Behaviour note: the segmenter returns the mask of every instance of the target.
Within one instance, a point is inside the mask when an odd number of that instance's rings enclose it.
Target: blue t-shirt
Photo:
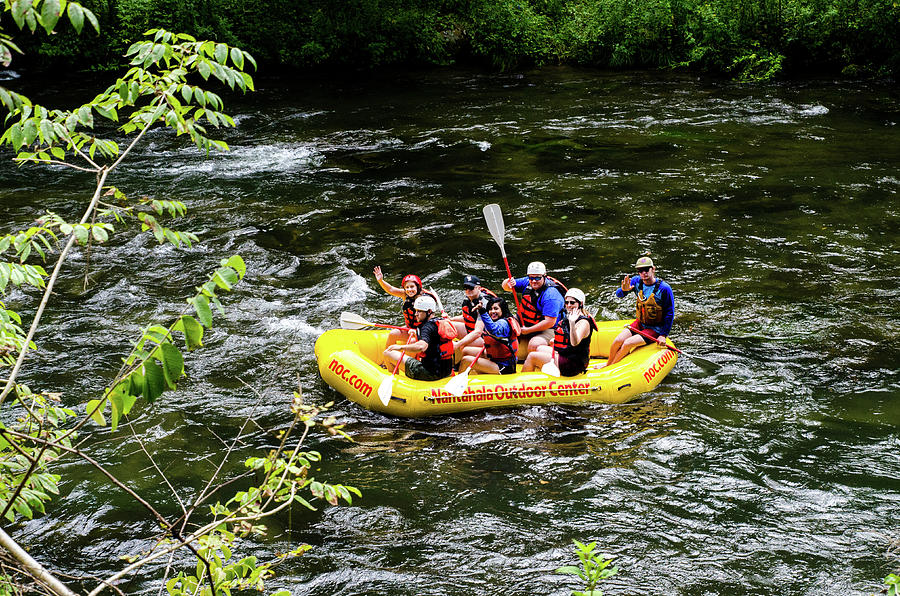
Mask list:
[[[668,336],[674,321],[674,297],[672,289],[669,284],[661,280],[657,279],[659,286],[655,293],[655,301],[661,306],[663,313],[663,320],[660,325],[647,327],[664,336]],[[630,281],[633,288],[629,293],[634,292],[636,293],[641,282],[640,276],[633,276]],[[652,291],[655,284],[642,287],[642,299],[647,299]],[[616,289],[615,295],[619,298],[623,298],[627,295],[620,287]]]
[[[545,283],[538,297],[536,308],[544,317],[552,317],[555,319],[559,312],[564,309],[564,298],[556,286],[550,287],[545,279]],[[516,278],[515,289],[524,294],[526,290],[530,289],[530,282],[528,277]]]

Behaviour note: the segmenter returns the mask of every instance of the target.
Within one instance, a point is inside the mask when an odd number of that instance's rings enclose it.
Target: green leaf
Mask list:
[[[218,43],[215,48],[214,55],[216,61],[221,64],[225,64],[228,56],[228,49],[226,45],[222,43]]]
[[[77,111],[77,117],[79,122],[83,125],[89,128],[93,128],[93,118],[90,106],[85,105],[80,107]]]
[[[78,3],[70,2],[67,8],[67,13],[70,21],[76,32],[80,34],[83,28],[84,16],[83,8]]]
[[[180,320],[181,330],[185,336],[185,342],[188,350],[190,351],[198,347],[202,346],[202,340],[204,332],[203,326],[194,318],[188,315],[183,315]]]
[[[86,8],[82,8],[84,14],[87,18],[93,28],[94,28],[95,32],[99,33],[100,29],[99,22],[93,12]]]
[[[230,55],[232,63],[239,69],[243,69],[244,65],[244,60],[243,53],[240,49],[236,47],[232,47],[230,51]]]
[[[243,279],[246,271],[246,266],[241,256],[239,255],[234,255],[227,260],[220,263],[224,266],[231,267],[238,273],[239,279]]]
[[[85,412],[90,413],[91,417],[99,426],[106,426],[106,420],[103,414],[105,407],[106,400],[88,400]],[[103,402],[103,407],[99,405]]]
[[[200,74],[204,80],[208,80],[211,72],[211,68],[206,60],[200,62],[197,68]]]
[[[200,295],[194,298],[192,303],[195,309],[198,319],[203,326],[209,328],[212,326],[212,313],[209,304],[209,300],[205,295]]]
[[[43,26],[46,32],[49,34],[53,31],[61,15],[60,4],[60,0],[44,0],[42,5],[41,20]]]
[[[102,243],[108,241],[108,235],[106,231],[101,227],[97,226],[93,226],[91,229],[93,237],[97,242]]]
[[[73,227],[73,231],[77,241],[81,245],[85,245],[88,241],[88,231],[86,227],[82,225],[77,225]]]
[[[145,399],[152,403],[162,394],[165,388],[165,377],[162,368],[157,364],[155,360],[151,359],[144,362],[143,369],[143,385],[142,392]]]
[[[61,147],[55,146],[50,148],[50,152],[54,155],[53,156],[60,160],[65,160],[65,151]]]
[[[127,393],[134,396],[140,396],[143,392],[144,378],[142,373],[138,370],[134,370],[129,376],[127,380],[130,386],[127,391]]]
[[[166,382],[171,389],[175,389],[176,381],[184,374],[184,361],[181,352],[173,345],[167,342],[160,345],[160,352],[162,357],[163,369]]]
[[[28,119],[24,124],[22,128],[23,139],[24,145],[30,145],[37,137],[37,125],[33,119]]]

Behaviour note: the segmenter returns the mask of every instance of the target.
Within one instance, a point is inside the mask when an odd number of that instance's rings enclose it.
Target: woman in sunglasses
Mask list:
[[[564,308],[558,315],[554,329],[554,346],[542,346],[536,351],[529,354],[522,368],[523,372],[538,370],[551,361],[555,362],[561,376],[569,377],[579,375],[586,371],[589,359],[591,334],[598,329],[593,319],[584,309],[585,295],[579,288],[570,288],[564,297]]]
[[[654,264],[651,258],[646,256],[638,259],[635,265],[638,275],[630,277],[625,275],[620,287],[615,293],[619,299],[634,291],[637,299],[636,312],[636,319],[617,336],[610,348],[610,356],[605,366],[613,365],[625,356],[634,348],[650,343],[646,336],[652,336],[660,346],[664,346],[674,320],[674,295],[668,283],[656,278]]]
[[[484,340],[484,356],[476,358],[481,352],[480,348],[470,346],[463,349],[463,355],[460,366],[460,371],[471,365],[475,371],[491,374],[511,374],[516,372],[518,340],[520,326],[511,313],[508,305],[503,298],[492,297],[488,299],[486,308],[479,304],[476,308],[479,318],[475,326],[475,332],[481,332]]]

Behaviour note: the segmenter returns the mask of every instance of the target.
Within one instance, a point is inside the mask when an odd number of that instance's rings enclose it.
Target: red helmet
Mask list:
[[[423,286],[422,279],[418,276],[413,274],[409,274],[404,276],[401,283],[401,287],[405,286],[407,282],[412,281],[416,283],[420,290]]]

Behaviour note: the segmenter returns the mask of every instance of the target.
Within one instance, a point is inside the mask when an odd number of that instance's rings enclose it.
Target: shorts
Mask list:
[[[516,366],[517,362],[516,358],[511,358],[504,361],[495,361],[493,362],[498,365],[499,370],[500,375],[513,374],[517,372]]]
[[[651,328],[647,327],[640,323],[637,319],[631,323],[628,328],[634,331],[643,331],[647,335],[651,336],[655,339],[659,337],[659,333]],[[641,335],[645,341],[645,343],[650,343],[647,337],[640,333],[636,333],[637,335]]]
[[[434,373],[427,369],[422,362],[409,356],[404,364],[406,376],[414,380],[429,381],[435,381],[450,375],[442,375],[439,373]]]
[[[537,333],[528,334],[524,334],[519,336],[519,344],[525,343],[527,345],[531,338],[536,337],[540,337],[544,339],[548,342],[548,345],[553,345],[555,337],[555,331],[553,327],[545,330]]]
[[[586,365],[580,360],[571,359],[557,353],[558,366],[561,376],[568,377],[576,376],[585,372],[586,370]]]

